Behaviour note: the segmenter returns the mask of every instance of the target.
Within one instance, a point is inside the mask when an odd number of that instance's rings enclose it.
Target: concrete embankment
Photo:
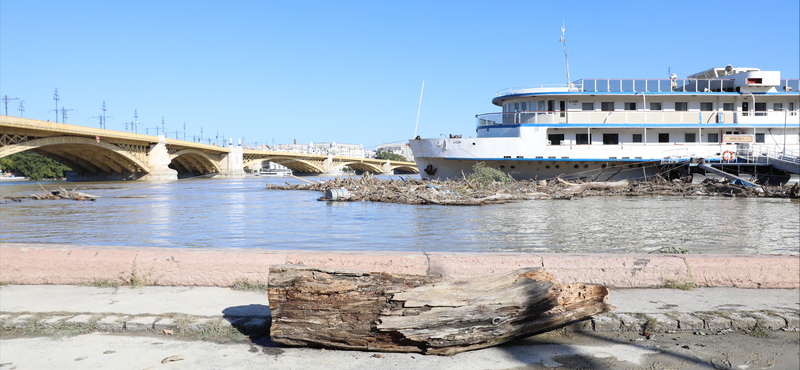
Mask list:
[[[501,273],[524,267],[541,266],[561,283],[580,282],[601,284],[615,288],[653,288],[672,284],[705,287],[770,288],[800,289],[800,256],[774,255],[616,254],[474,253],[416,252],[354,252],[284,251],[249,249],[228,249],[117,247],[0,243],[0,282],[12,284],[81,284],[102,281],[120,281],[134,277],[152,285],[181,286],[231,286],[238,280],[267,283],[269,265],[288,264],[333,268],[342,268],[410,274],[430,274],[452,279]]]
[[[593,368],[616,369],[643,368],[798,368],[797,331],[800,324],[800,269],[798,256],[715,255],[466,253],[379,253],[180,249],[11,244],[0,244],[0,283],[0,312],[0,363],[15,368],[111,368],[123,363],[132,368],[197,369],[259,367],[263,368],[336,369],[390,367],[403,369],[436,368],[478,369],[485,368]],[[226,288],[240,279],[266,283],[270,264],[286,264],[438,275],[453,278],[499,273],[522,267],[542,266],[564,282],[583,281],[610,285],[609,303],[617,309],[571,325],[560,331],[450,357],[278,347],[268,337],[271,312],[265,291],[239,291]],[[118,282],[135,277],[139,283],[171,286],[101,287],[74,285],[79,283]],[[654,289],[670,281],[701,286],[690,290]],[[174,356],[183,360],[161,364]]]

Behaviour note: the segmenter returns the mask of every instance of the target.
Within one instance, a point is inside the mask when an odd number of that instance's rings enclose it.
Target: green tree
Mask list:
[[[376,152],[376,159],[388,160],[395,161],[407,162],[409,160],[404,157],[400,155],[381,150]]]
[[[49,158],[31,151],[25,151],[8,156],[0,159],[0,166],[4,172],[12,172],[20,176],[25,176],[32,180],[49,179],[56,179],[65,177],[65,173],[71,170],[71,168]]]

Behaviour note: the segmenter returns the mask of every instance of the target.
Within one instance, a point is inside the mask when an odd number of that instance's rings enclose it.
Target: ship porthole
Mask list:
[[[575,168],[577,169],[578,167],[579,169],[579,165],[575,164],[574,167]]]
[[[606,168],[607,166],[607,164],[603,164],[602,163],[601,168]]]
[[[583,167],[584,169],[588,168],[588,164],[584,164]]]
[[[506,167],[503,165],[502,165],[498,168],[503,169]]]
[[[515,169],[515,166],[510,166],[511,169]]]
[[[550,165],[546,165],[545,167],[546,169],[550,169]]]
[[[555,168],[560,168],[560,165],[555,165]]]

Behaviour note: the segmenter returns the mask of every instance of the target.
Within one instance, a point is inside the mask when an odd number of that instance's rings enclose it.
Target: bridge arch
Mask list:
[[[339,167],[347,166],[352,169],[357,171],[368,172],[379,174],[383,173],[383,169],[379,166],[375,164],[356,161],[350,161],[348,162],[340,162],[336,163],[336,166]]]
[[[78,172],[90,172],[96,174],[100,171],[107,173],[122,173],[126,171],[132,173],[140,172],[149,173],[150,169],[146,163],[119,146],[109,143],[85,137],[64,136],[33,139],[10,145],[0,147],[0,158],[26,151],[33,151],[70,166],[74,170]]]
[[[171,163],[177,167],[183,167],[184,171],[180,172],[197,172],[201,174],[222,173],[218,161],[213,158],[207,153],[200,150],[190,148],[181,150],[169,155]]]
[[[405,174],[416,174],[420,172],[416,166],[406,165],[400,165],[398,166],[390,166],[393,171]]]
[[[324,173],[323,159],[316,159],[310,158],[306,159],[288,156],[274,155],[264,155],[262,156],[245,158],[246,159],[242,166],[247,166],[264,161],[269,161],[283,166],[288,168],[294,172],[303,173]]]

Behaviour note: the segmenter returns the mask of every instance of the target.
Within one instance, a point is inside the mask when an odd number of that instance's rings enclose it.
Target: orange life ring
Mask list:
[[[734,159],[735,155],[730,151],[724,151],[722,155],[722,159],[727,162],[731,162]]]

